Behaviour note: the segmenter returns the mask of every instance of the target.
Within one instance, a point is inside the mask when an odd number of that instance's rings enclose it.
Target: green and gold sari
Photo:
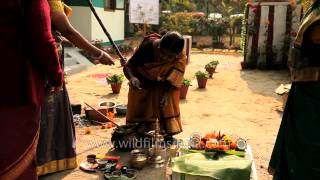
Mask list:
[[[314,33],[320,31],[320,1],[317,0],[309,9],[306,13],[301,25],[296,39],[294,43],[294,49],[300,53],[295,53],[293,59],[291,66],[291,73],[293,81],[278,134],[269,164],[269,172],[274,175],[274,179],[278,179],[303,180],[301,179],[311,180],[320,179],[320,138],[319,134],[320,122],[320,62],[319,56],[320,44],[316,42],[319,37],[320,33]]]

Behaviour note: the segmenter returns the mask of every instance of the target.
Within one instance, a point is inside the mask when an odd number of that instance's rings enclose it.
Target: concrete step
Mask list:
[[[64,60],[65,60],[64,65],[64,69],[67,74],[70,75],[78,73],[90,67],[94,66],[94,64],[90,62],[87,58],[80,53],[81,50],[77,48],[73,47],[65,47],[65,51]]]

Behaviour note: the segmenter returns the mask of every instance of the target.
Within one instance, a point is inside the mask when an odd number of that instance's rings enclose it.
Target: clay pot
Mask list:
[[[188,90],[188,87],[190,86],[182,85],[180,88],[180,99],[186,99],[187,94]]]
[[[213,74],[214,72],[215,74],[216,67],[209,67],[211,68],[206,68],[207,73],[208,71],[209,77],[210,78],[212,78]]]
[[[120,91],[122,83],[112,83],[111,86],[113,93],[116,94],[120,93]]]
[[[201,88],[206,88],[207,79],[209,78],[206,77],[197,77],[198,87]]]
[[[85,110],[85,114],[87,119],[96,121],[101,122],[108,122],[107,120],[95,111],[89,108],[86,108]],[[106,110],[108,109],[99,109],[100,112],[106,116],[107,116],[108,111]]]

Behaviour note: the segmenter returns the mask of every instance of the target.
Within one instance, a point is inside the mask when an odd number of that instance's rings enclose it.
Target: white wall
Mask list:
[[[109,41],[104,33],[95,17],[91,12],[89,7],[72,6],[73,13],[69,18],[72,25],[88,40],[101,39],[105,42],[109,42]],[[104,8],[95,7],[97,13],[114,41],[120,40],[124,40],[124,10],[106,11],[105,12]]]
[[[86,39],[91,40],[92,38],[91,24],[92,22],[91,17],[92,15],[89,7],[86,7],[72,6],[72,14],[69,18],[69,19],[71,23]]]
[[[267,31],[268,29],[268,25],[266,25],[266,24],[268,20],[269,10],[269,6],[265,6],[261,5],[261,6],[260,25],[258,43],[258,51],[259,55],[258,60],[257,62],[258,66],[266,64],[266,53],[267,43],[266,45],[268,35]]]
[[[124,10],[106,11],[102,8],[97,8],[96,6],[96,10],[101,20],[114,41],[120,40],[124,40]],[[104,43],[109,41],[100,26],[98,22],[95,18],[93,13],[91,17],[92,25],[91,29],[92,33],[92,38],[95,39],[102,39]]]
[[[284,46],[284,41],[286,36],[285,32],[286,34],[287,10],[288,6],[286,5],[282,5],[278,6],[275,6],[274,17],[274,25],[273,42],[273,46],[271,47],[275,48],[274,50],[277,54],[276,58],[277,58],[275,62],[277,62],[281,63],[283,58],[283,53],[281,53]]]
[[[266,23],[269,18],[269,7],[274,6],[273,37],[272,43],[272,47],[273,53],[276,53],[276,56],[272,63],[276,64],[283,64],[283,56],[289,52],[284,52],[283,51],[284,43],[285,43],[284,39],[286,35],[286,22],[287,10],[289,2],[260,2],[261,8],[260,21],[258,39],[258,53],[259,57],[256,59],[251,58],[252,54],[253,39],[253,35],[248,34],[247,38],[245,63],[249,64],[253,64],[256,62],[258,67],[263,68],[266,63],[267,43],[268,31],[268,27]],[[301,5],[297,5],[296,9],[293,11],[292,18],[292,24],[291,31],[296,33],[300,23],[301,11]],[[252,26],[254,23],[255,14],[253,12],[253,8],[250,8],[248,12],[249,12],[248,21],[249,26]],[[259,5],[258,3],[254,3],[254,5]],[[294,39],[292,36],[292,40]],[[290,49],[289,53],[290,55]]]

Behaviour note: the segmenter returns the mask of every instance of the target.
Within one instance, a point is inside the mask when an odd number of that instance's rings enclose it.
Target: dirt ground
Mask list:
[[[288,71],[271,71],[249,70],[241,71],[240,62],[244,58],[240,55],[229,56],[206,53],[192,52],[191,59],[186,71],[185,77],[193,80],[186,99],[181,101],[180,105],[184,131],[176,137],[183,138],[187,137],[194,132],[200,132],[204,133],[217,130],[227,133],[235,134],[247,140],[252,148],[259,180],[273,179],[267,173],[268,164],[280,123],[282,114],[282,103],[281,98],[273,92],[280,84],[289,82]],[[72,102],[86,102],[97,107],[98,103],[104,101],[112,101],[125,104],[127,101],[128,88],[127,81],[123,84],[120,94],[112,94],[111,89],[106,83],[103,78],[98,78],[101,73],[118,73],[122,71],[118,63],[113,67],[100,65],[80,73],[67,78],[67,85],[70,97]],[[100,126],[91,126],[92,131],[90,135],[84,135],[84,127],[77,127],[77,144],[78,162],[85,160],[86,155],[93,153],[99,153],[104,154],[108,152],[111,147],[108,143],[110,141],[112,129],[101,129]],[[198,70],[203,70],[204,65],[213,59],[221,61],[212,79],[209,78],[206,89],[198,89],[194,74]],[[67,180],[80,179],[99,179],[99,175],[86,173],[78,169],[66,171],[42,177],[43,180],[63,179]],[[138,179],[165,179],[164,171],[158,170],[153,170],[148,168],[139,173]],[[124,124],[124,116],[116,119],[120,124]],[[127,154],[122,154],[122,159],[127,160]]]

